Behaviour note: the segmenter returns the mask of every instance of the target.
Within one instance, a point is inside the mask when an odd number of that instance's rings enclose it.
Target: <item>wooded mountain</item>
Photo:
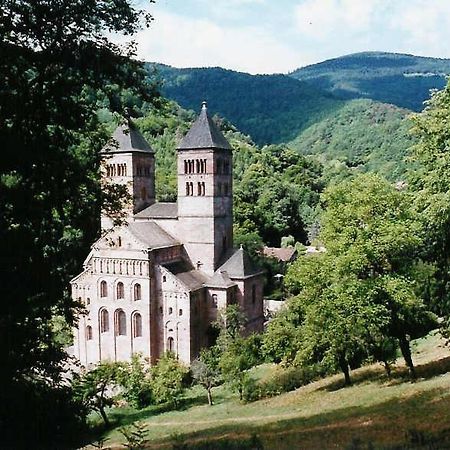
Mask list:
[[[345,106],[347,99],[367,98],[417,111],[423,109],[423,103],[429,96],[430,89],[444,87],[446,74],[450,74],[450,60],[379,52],[367,52],[340,57],[302,68],[287,75],[252,75],[219,68],[202,68],[180,69],[165,65],[149,63],[147,67],[155,70],[162,83],[162,94],[179,103],[183,108],[197,110],[203,100],[208,101],[210,110],[228,119],[244,133],[250,135],[257,144],[271,144],[292,141],[304,130],[314,124],[332,116]]]
[[[253,75],[217,68],[177,69],[169,66],[149,64],[149,67],[155,67],[158,75],[162,81],[162,95],[175,101],[184,108],[197,111],[202,101],[206,99],[210,111],[228,119],[242,132],[251,136],[253,140],[259,144],[269,144],[291,141],[304,129],[345,105],[343,101],[326,92],[322,92],[309,84],[285,75]]]
[[[394,106],[366,99],[355,99],[347,102],[345,106],[328,117],[312,125],[291,142],[289,146],[304,155],[311,155],[325,166],[324,176],[326,183],[332,179],[342,179],[354,173],[371,171],[382,175],[392,181],[404,180],[406,171],[411,162],[406,161],[410,148],[415,141],[410,132],[411,124],[407,117],[411,111]]]
[[[446,83],[446,78],[450,73],[450,60],[401,54],[378,52],[364,52],[344,56],[301,68],[296,70],[288,75],[299,80],[308,82],[317,88],[331,93],[342,98],[369,98],[417,111],[423,110],[423,101],[428,99],[430,89],[442,89]]]

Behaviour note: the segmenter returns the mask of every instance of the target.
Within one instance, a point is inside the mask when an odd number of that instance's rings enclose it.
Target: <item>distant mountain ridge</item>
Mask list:
[[[219,68],[205,68],[179,69],[159,64],[149,63],[149,70],[155,69],[162,82],[162,94],[170,99],[174,100],[184,108],[197,111],[204,100],[208,102],[209,110],[229,120],[243,132],[249,135],[259,144],[265,144],[285,142],[292,140],[303,130],[342,107],[346,102],[309,84],[285,75],[252,75]]]
[[[336,114],[351,99],[366,98],[419,112],[428,98],[430,89],[442,89],[446,82],[446,75],[450,73],[450,59],[442,59],[381,52],[364,52],[332,59],[298,69],[287,75],[252,75],[216,67],[212,68],[192,68],[180,69],[156,63],[148,63],[149,70],[155,69],[162,82],[163,95],[178,102],[183,108],[197,111],[203,99],[208,101],[210,110],[229,120],[259,144],[290,142],[310,126]]]
[[[364,52],[344,56],[328,60],[298,69],[290,73],[289,76],[309,83],[317,88],[328,92],[345,99],[366,98],[392,104],[415,111],[420,111],[423,107],[423,103],[429,96],[430,89],[442,89],[446,83],[446,76],[450,75],[450,59],[444,59],[383,52]]]

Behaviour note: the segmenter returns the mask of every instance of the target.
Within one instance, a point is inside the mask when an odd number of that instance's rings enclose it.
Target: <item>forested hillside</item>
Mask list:
[[[183,108],[197,110],[202,101],[207,100],[210,111],[225,117],[238,127],[242,132],[251,136],[253,140],[259,144],[273,144],[292,140],[305,128],[331,114],[345,104],[342,100],[338,100],[328,93],[320,91],[307,83],[301,82],[285,75],[253,75],[217,68],[178,69],[162,65],[149,65],[149,67],[155,67],[157,74],[162,81],[162,92],[164,96],[179,103]]]
[[[393,181],[403,180],[408,167],[411,163],[406,160],[410,148],[414,142],[414,138],[410,133],[411,122],[408,118],[409,111],[390,105],[363,99],[349,101],[343,108],[327,118],[312,125],[289,144],[293,148],[305,155],[314,155],[325,167],[325,178],[328,182],[332,179],[342,179],[353,173],[370,171],[378,173]]]
[[[290,76],[313,85],[317,88],[334,94],[342,98],[369,98],[417,111],[422,110],[424,100],[428,99],[430,89],[442,89],[446,83],[446,78],[450,73],[450,60],[409,55],[378,52],[363,52],[332,59],[316,64],[301,68],[291,73]]]

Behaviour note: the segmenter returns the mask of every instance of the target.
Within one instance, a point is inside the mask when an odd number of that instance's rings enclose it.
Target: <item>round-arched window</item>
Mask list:
[[[117,299],[123,299],[124,297],[124,284],[122,282],[118,282],[120,283],[117,283],[116,291],[116,295]]]

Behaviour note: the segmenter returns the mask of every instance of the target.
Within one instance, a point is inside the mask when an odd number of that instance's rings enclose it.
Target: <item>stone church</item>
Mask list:
[[[102,151],[105,181],[126,186],[133,200],[126,210],[126,219],[121,226],[113,226],[110,218],[102,217],[102,237],[94,243],[84,263],[83,272],[71,281],[73,298],[85,304],[85,313],[80,316],[74,334],[74,353],[83,365],[88,366],[103,360],[121,361],[130,359],[133,353],[139,352],[153,363],[167,351],[174,352],[181,361],[188,364],[197,356],[201,348],[211,344],[211,323],[215,321],[219,310],[231,304],[239,304],[248,319],[247,331],[261,331],[263,324],[263,273],[252,265],[244,250],[233,248],[232,148],[210,117],[204,102],[200,115],[177,148],[177,168],[178,190],[176,203],[155,202],[155,159],[153,150],[132,123],[120,126],[114,131],[112,143]]]

